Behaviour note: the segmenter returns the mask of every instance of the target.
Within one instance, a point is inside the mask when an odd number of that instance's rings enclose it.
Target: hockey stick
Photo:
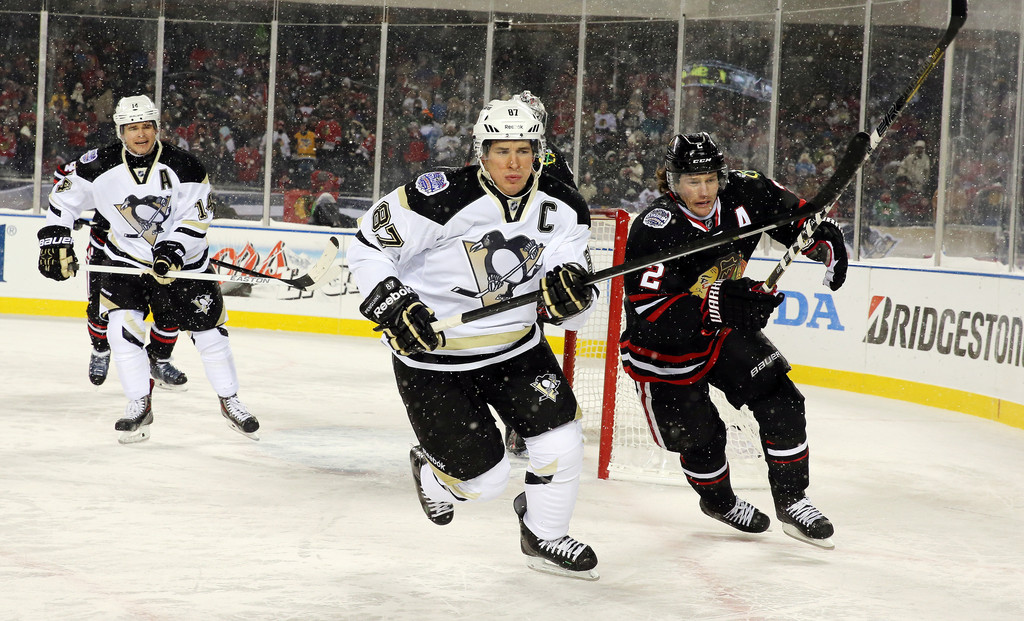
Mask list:
[[[313,291],[341,275],[341,267],[333,264],[341,247],[336,237],[330,236],[328,246],[314,265],[304,274],[295,278],[285,278],[264,274],[225,262],[211,259],[212,263],[235,271],[229,274],[174,271],[172,277],[196,280],[258,284],[264,284],[272,282],[281,282],[297,289]],[[151,269],[87,264],[80,266],[83,271],[92,272],[137,275],[151,273]]]
[[[931,71],[935,68],[965,22],[967,15],[967,0],[952,0],[949,22],[946,31],[928,58],[922,70],[914,80],[891,106],[877,126],[870,135],[860,131],[852,140],[843,161],[813,202],[825,206],[822,210],[806,221],[799,234],[797,239],[787,250],[762,286],[767,291],[772,291],[793,260],[811,240],[814,233],[842,192],[853,179],[856,173],[882,140],[886,132],[899,116],[906,105],[918,91]],[[854,142],[858,142],[856,150],[863,150],[863,154],[858,162],[848,162],[849,156],[854,150]],[[834,194],[835,198],[827,202],[817,202],[819,198],[830,197]],[[846,171],[842,171],[844,166],[851,167]],[[836,182],[835,187],[828,187]]]
[[[646,268],[656,264],[693,254],[778,228],[787,224],[807,218],[798,238],[769,277],[773,279],[772,287],[813,233],[880,141],[885,133],[920,87],[926,77],[941,59],[946,49],[966,20],[967,0],[952,0],[950,20],[946,31],[922,72],[891,107],[871,135],[861,131],[851,139],[843,156],[832,176],[804,208],[759,223],[742,226],[727,235],[716,235],[709,239],[682,245],[672,249],[638,258],[594,273],[584,279],[585,283],[592,284]],[[437,332],[521,306],[539,303],[542,299],[541,291],[534,291],[478,309],[432,322],[431,326]],[[766,279],[765,289],[771,290]]]

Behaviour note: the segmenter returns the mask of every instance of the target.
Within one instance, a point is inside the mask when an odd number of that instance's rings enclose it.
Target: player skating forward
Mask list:
[[[474,127],[474,147],[481,164],[454,170],[429,172],[383,196],[363,218],[355,241],[348,253],[349,266],[365,299],[359,310],[381,329],[394,354],[393,365],[398,387],[419,443],[410,455],[417,493],[424,512],[434,524],[450,523],[456,503],[494,499],[505,489],[512,469],[489,404],[505,424],[524,437],[529,451],[525,490],[513,504],[520,521],[521,548],[533,568],[588,579],[596,578],[597,557],[591,548],[567,535],[582,469],[583,443],[580,408],[539,327],[537,308],[521,307],[435,334],[429,325],[436,313],[453,316],[528,291],[544,290],[544,313],[570,330],[582,326],[596,290],[580,282],[588,265],[589,213],[583,199],[570,187],[540,173],[545,129],[520,100],[496,101]]]
[[[734,407],[748,406],[758,423],[776,512],[787,534],[823,547],[831,547],[832,524],[804,495],[809,483],[809,458],[803,397],[788,376],[789,363],[761,331],[784,295],[761,290],[760,283],[743,276],[746,265],[758,242],[758,237],[750,237],[625,275],[626,325],[620,344],[623,368],[634,379],[655,441],[663,448],[678,453],[686,478],[699,495],[702,512],[744,532],[764,532],[770,524],[769,517],[733,493],[726,455],[726,428],[709,396],[709,384],[721,390]],[[759,172],[728,170],[722,153],[707,133],[674,136],[666,154],[665,168],[658,171],[662,194],[633,223],[627,241],[625,261],[737,229],[801,207],[805,202]],[[827,218],[818,228],[805,255],[828,266],[824,283],[836,291],[846,279],[847,257],[842,232]],[[773,230],[769,235],[787,246],[797,240],[797,224]]]
[[[156,386],[170,390],[187,390],[187,376],[171,363],[171,355],[179,334],[176,324],[162,317],[154,316],[154,322],[149,333],[149,342],[146,347],[150,365],[150,372]],[[90,355],[89,368],[89,380],[96,385],[102,385],[107,377],[110,359],[110,348],[107,338],[108,321],[100,312],[101,273],[92,272],[88,274],[87,289],[87,327],[93,349]],[[86,262],[103,264],[105,255],[103,249],[106,244],[109,224],[102,215],[95,214],[90,224],[90,240],[86,256]],[[57,185],[64,179],[58,170],[53,185]]]
[[[152,421],[150,365],[144,347],[146,313],[177,318],[179,328],[190,331],[209,379],[220,399],[221,413],[237,431],[254,438],[259,424],[237,397],[238,380],[225,324],[227,314],[217,282],[174,278],[173,271],[209,271],[206,232],[213,218],[209,203],[210,184],[204,167],[193,155],[159,141],[159,112],[146,95],[121,98],[112,116],[120,142],[90,151],[58,172],[62,178],[50,191],[46,225],[39,232],[40,251],[39,270],[44,276],[62,281],[78,273],[71,232],[73,224],[84,210],[93,209],[109,222],[110,228],[102,256],[110,265],[151,269],[146,275],[104,274],[100,281],[100,313],[109,320],[108,341],[128,403],[123,417],[114,424],[123,444],[147,439]]]

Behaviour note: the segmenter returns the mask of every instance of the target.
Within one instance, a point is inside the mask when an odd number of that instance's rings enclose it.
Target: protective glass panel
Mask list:
[[[672,134],[676,101],[677,67],[678,19],[616,19],[596,15],[587,22],[585,73],[580,140],[579,190],[593,207],[611,209],[624,208],[631,211],[640,211],[659,194],[655,174],[663,162],[665,146]]]
[[[0,121],[2,125],[0,136],[0,208],[23,210],[31,209],[35,174],[36,125],[36,88],[38,72],[39,13],[12,13],[0,13],[0,31],[23,35],[9,38],[7,44],[0,48],[0,83],[3,87],[0,97]],[[48,176],[53,171],[42,171],[44,188],[49,188]]]
[[[383,132],[382,139],[383,156],[380,191],[382,195],[436,166],[464,166],[472,157],[472,127],[483,103],[487,37],[486,14],[454,11],[395,10],[389,14]]]
[[[271,155],[272,179],[271,199],[273,219],[333,227],[352,227],[372,201],[376,142],[378,71],[381,39],[380,12],[364,8],[315,5],[296,3],[281,11],[280,20]]]

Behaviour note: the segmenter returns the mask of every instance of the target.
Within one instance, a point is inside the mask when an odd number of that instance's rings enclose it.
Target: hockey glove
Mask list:
[[[79,266],[74,250],[74,246],[71,231],[68,227],[57,225],[50,225],[42,228],[38,231],[38,236],[40,251],[38,269],[43,276],[59,281],[63,281],[77,274]]]
[[[152,276],[156,282],[162,285],[166,285],[170,283],[174,280],[173,276],[166,276],[171,270],[180,270],[183,265],[185,250],[182,244],[172,241],[161,241],[154,246],[153,253],[154,257],[152,271]]]
[[[403,284],[396,277],[388,277],[374,288],[359,307],[361,314],[378,324],[374,331],[383,331],[387,338],[389,344],[397,354],[405,356],[426,351],[432,351],[445,343],[443,334],[435,333],[430,324],[435,318],[433,311],[422,303],[415,291]]]
[[[543,309],[551,320],[556,323],[583,311],[590,306],[594,298],[595,288],[583,280],[587,275],[587,271],[577,263],[567,263],[556,267],[547,273],[541,280],[541,288]]]
[[[764,284],[746,277],[734,280],[717,280],[709,288],[702,304],[703,324],[706,329],[713,330],[726,327],[741,331],[757,331],[764,328],[775,308],[782,303],[785,295],[780,292],[766,293],[760,287]]]
[[[826,273],[822,283],[828,286],[834,291],[838,290],[846,280],[848,264],[848,255],[843,234],[833,218],[824,218],[813,235],[812,240],[801,252],[813,261],[822,262],[826,267]]]

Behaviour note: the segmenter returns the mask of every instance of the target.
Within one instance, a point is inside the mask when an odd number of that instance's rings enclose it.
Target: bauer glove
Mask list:
[[[556,267],[547,273],[541,280],[542,305],[543,309],[552,322],[557,323],[588,308],[594,299],[595,289],[592,285],[584,283],[584,279],[588,273],[583,267],[576,263],[568,263]]]
[[[388,277],[374,288],[359,307],[361,314],[378,324],[374,331],[383,331],[392,349],[399,355],[405,356],[426,351],[431,351],[444,344],[444,334],[436,333],[430,325],[435,316],[432,310],[421,302],[417,294],[394,277]]]
[[[68,227],[57,225],[50,225],[42,228],[38,231],[39,246],[40,250],[38,268],[42,275],[53,280],[62,281],[76,275],[78,270],[79,266],[74,250],[71,231]]]
[[[706,329],[715,330],[724,327],[732,328],[739,331],[757,331],[764,328],[775,308],[782,303],[785,295],[780,292],[765,292],[762,288],[763,284],[746,277],[734,280],[717,280],[709,287],[701,307],[703,324]]]
[[[161,241],[154,246],[153,253],[154,261],[153,259],[152,275],[155,281],[162,285],[166,285],[170,283],[174,280],[173,276],[168,277],[167,275],[171,270],[178,271],[183,266],[185,250],[181,243],[170,241]]]
[[[814,261],[823,263],[826,267],[826,273],[822,283],[828,286],[834,291],[838,290],[846,280],[848,264],[848,255],[843,234],[836,221],[831,218],[825,218],[814,232],[811,242],[802,250],[802,254]]]

